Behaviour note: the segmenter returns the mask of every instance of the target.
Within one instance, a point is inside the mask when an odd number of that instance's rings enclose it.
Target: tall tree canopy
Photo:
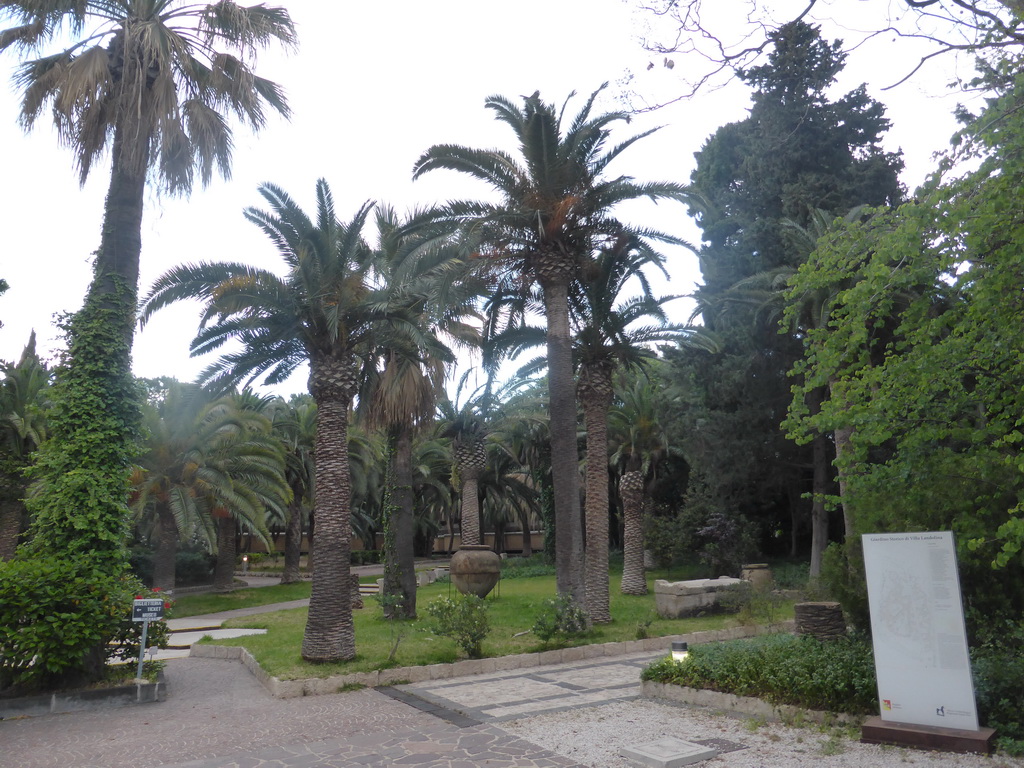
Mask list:
[[[741,77],[753,87],[751,114],[746,119],[721,127],[696,154],[697,166],[692,176],[693,191],[702,201],[694,210],[705,241],[699,255],[703,281],[696,294],[702,322],[722,340],[722,353],[711,357],[685,350],[672,353],[680,379],[689,381],[689,407],[682,442],[690,464],[710,482],[710,490],[727,506],[761,520],[764,532],[773,536],[791,527],[790,515],[806,506],[799,498],[809,491],[813,455],[787,441],[780,428],[790,399],[788,371],[803,349],[797,334],[778,334],[777,317],[760,311],[737,286],[755,276],[796,268],[807,256],[807,247],[795,237],[819,208],[839,215],[862,203],[890,206],[903,196],[897,176],[902,164],[898,156],[881,150],[879,142],[888,125],[882,106],[868,97],[863,86],[832,102],[827,95],[845,61],[839,42],[827,43],[815,28],[797,21],[771,35],[774,47],[766,64],[744,71]]]

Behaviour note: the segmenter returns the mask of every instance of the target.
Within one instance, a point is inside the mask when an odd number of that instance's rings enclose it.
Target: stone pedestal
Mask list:
[[[671,582],[664,580],[656,580],[654,589],[656,609],[662,618],[681,618],[719,609],[719,598],[723,590],[745,583],[743,580],[729,577],[721,577],[717,579],[708,579]]]
[[[741,572],[741,579],[749,581],[754,588],[770,588],[773,584],[773,577],[768,564],[764,563],[743,564]]]
[[[840,604],[836,602],[807,602],[794,605],[796,634],[813,636],[821,640],[829,640],[844,636],[847,630],[845,621]]]

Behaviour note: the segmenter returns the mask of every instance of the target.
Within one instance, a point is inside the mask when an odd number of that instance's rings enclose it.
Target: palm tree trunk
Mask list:
[[[289,584],[301,581],[300,563],[301,557],[302,531],[302,506],[298,503],[293,503],[289,510],[289,519],[285,534],[285,552],[284,567],[280,584]]]
[[[216,521],[217,527],[217,556],[214,573],[214,582],[213,586],[215,591],[229,591],[233,588],[236,550],[236,538],[235,521],[225,512],[223,517],[218,517]]]
[[[461,545],[481,545],[480,520],[479,487],[478,481],[479,473],[473,468],[468,467],[464,469],[460,467],[460,474],[462,478],[461,501],[461,518],[460,523]]]
[[[127,480],[141,418],[131,366],[131,348],[135,325],[146,167],[127,167],[121,160],[128,130],[120,126],[115,133],[111,176],[104,211],[101,241],[85,301],[70,323],[68,365],[58,377],[63,389],[59,416],[52,421],[42,493],[33,500],[33,548],[37,551],[52,551],[85,556],[104,567],[124,569],[126,561],[126,544],[130,531],[130,517],[127,508]],[[68,493],[84,500],[75,510],[69,509]],[[70,473],[75,475],[75,487],[68,491]],[[148,141],[133,136],[132,141]]]
[[[530,516],[526,509],[519,507],[518,514],[523,534],[523,539],[521,555],[525,558],[532,557],[532,539],[530,527]]]
[[[313,581],[307,621],[301,652],[302,658],[311,662],[337,662],[353,659],[356,652],[351,597],[350,567],[351,553],[351,482],[348,451],[348,410],[355,387],[352,365],[345,361],[318,359],[315,355],[311,361],[310,391],[317,404],[315,489],[316,545],[313,551]]]
[[[643,552],[643,530],[644,476],[641,471],[631,471],[624,473],[620,481],[620,493],[622,498],[624,517],[624,561],[621,593],[629,595],[643,595],[647,594]]]
[[[0,561],[12,559],[15,553],[21,528],[23,506],[21,502],[13,500],[4,499],[0,501]]]
[[[154,560],[153,586],[162,590],[174,590],[176,575],[175,571],[179,534],[176,522],[173,513],[161,504],[157,509],[157,523],[158,527]]]
[[[579,470],[575,397],[568,304],[568,278],[556,280],[546,280],[542,282],[547,326],[547,349],[552,476],[554,491],[556,589],[559,594],[569,595],[578,606],[586,606],[583,572],[583,539],[579,492]]]
[[[603,369],[582,371],[578,390],[583,408],[586,433],[586,469],[585,524],[586,546],[585,565],[587,612],[591,621],[595,623],[611,622],[608,573],[609,486],[607,416],[613,393],[610,378]]]
[[[391,534],[385,538],[385,594],[399,598],[400,604],[387,613],[408,618],[416,618],[416,583],[414,549],[414,519],[412,487],[412,447],[411,428],[403,424],[392,436],[393,448],[390,454],[391,467],[388,476],[390,487],[388,491],[389,501],[386,512],[390,517]]]

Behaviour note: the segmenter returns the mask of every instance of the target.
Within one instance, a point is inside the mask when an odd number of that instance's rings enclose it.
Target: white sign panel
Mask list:
[[[925,533],[867,534],[862,537],[870,611],[881,720],[978,731],[978,720],[966,636],[953,535],[950,531]]]

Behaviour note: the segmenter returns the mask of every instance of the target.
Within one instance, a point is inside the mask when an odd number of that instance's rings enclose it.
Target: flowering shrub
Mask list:
[[[0,689],[36,690],[61,685],[68,686],[91,682],[103,676],[107,662],[117,657],[137,655],[142,623],[131,622],[132,602],[136,596],[157,597],[161,594],[147,591],[136,578],[119,573],[112,574],[91,561],[38,556],[31,559],[0,562]],[[148,638],[149,646],[166,647],[168,634],[166,622],[150,623]]]

